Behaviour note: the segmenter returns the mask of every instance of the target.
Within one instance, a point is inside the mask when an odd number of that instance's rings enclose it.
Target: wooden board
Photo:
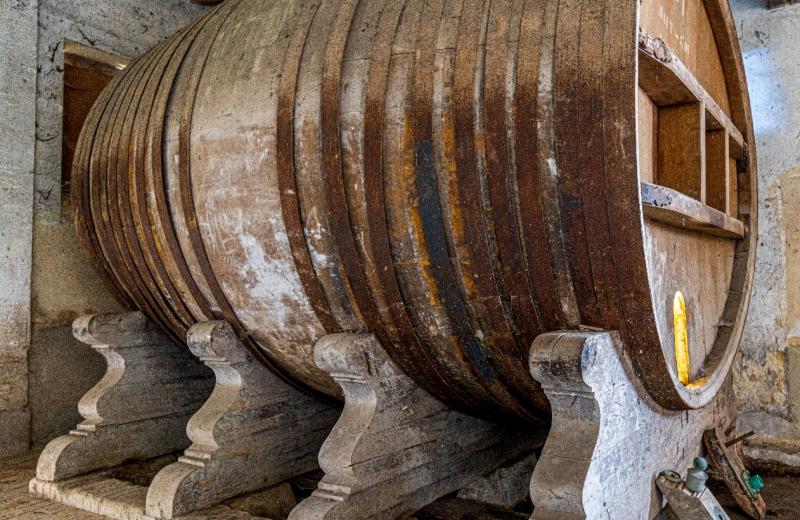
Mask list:
[[[684,230],[649,219],[645,219],[646,250],[657,325],[668,364],[675,367],[672,305],[675,292],[681,290],[686,298],[691,368],[694,381],[702,376],[702,366],[716,339],[717,328],[727,297],[727,289],[730,283],[735,242],[731,240],[693,231]]]
[[[641,0],[640,25],[647,33],[663,39],[679,58],[700,81],[704,88],[709,91],[727,114],[730,110],[724,73],[707,12],[702,0]]]
[[[706,179],[706,204],[722,212],[727,213],[728,184],[730,180],[729,167],[729,153],[728,136],[724,130],[712,130],[706,132],[706,155],[705,159]]]
[[[742,222],[710,206],[704,204],[675,190],[661,186],[643,182],[641,191],[643,210],[646,217],[676,227],[726,238],[741,239],[746,236],[746,228]]]
[[[721,427],[717,426],[716,428],[708,430],[704,433],[704,441],[713,470],[723,479],[737,503],[750,517],[756,520],[761,520],[766,516],[767,508],[764,499],[760,494],[752,495],[743,477],[746,470],[743,461],[741,443],[729,447],[725,444],[736,435],[725,435]]]
[[[703,161],[703,151],[705,136],[705,120],[703,106],[699,103],[689,103],[664,107],[659,110],[657,126],[658,143],[657,156],[657,183],[685,194],[690,197],[705,202],[705,165]]]
[[[639,150],[639,178],[641,182],[654,182],[657,176],[657,158],[655,153],[657,149],[657,137],[658,107],[654,104],[650,98],[640,87],[637,94],[638,116],[638,136],[640,141]]]
[[[732,123],[728,87],[715,37],[704,0],[642,0],[640,13],[639,96],[647,96],[657,115],[653,118],[646,113],[647,101],[639,100],[639,130],[640,180],[655,179],[656,183],[673,188],[697,201],[672,196],[669,208],[657,204],[644,206],[647,263],[659,334],[668,363],[674,365],[672,318],[672,300],[677,289],[683,291],[687,301],[691,366],[694,380],[704,375],[704,362],[715,343],[726,306],[728,288],[731,282],[736,239],[745,238],[745,225],[739,221],[735,159],[743,155],[744,132]],[[654,169],[647,157],[658,158]]]

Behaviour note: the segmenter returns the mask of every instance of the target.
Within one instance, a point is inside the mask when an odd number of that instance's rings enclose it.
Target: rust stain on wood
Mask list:
[[[700,51],[716,40],[721,61],[704,71],[688,49],[670,50],[670,41],[696,41],[658,32],[658,21],[644,16],[645,30],[636,26],[638,2],[527,0],[446,0],[304,1],[228,0],[135,62],[103,92],[88,117],[75,154],[73,208],[81,242],[98,271],[122,301],[142,309],[179,341],[194,321],[211,318],[228,320],[257,358],[287,380],[321,396],[338,397],[338,387],[313,364],[313,343],[324,333],[367,330],[375,334],[398,365],[434,396],[468,412],[496,419],[540,420],[549,413],[544,393],[527,374],[527,351],[533,338],[545,331],[588,326],[618,330],[643,384],[661,405],[675,409],[695,407],[711,398],[731,363],[748,298],[755,242],[755,156],[744,77],[730,14],[722,0],[686,0]],[[730,278],[707,272],[702,282],[716,292],[719,323],[700,322],[712,340],[703,356],[709,383],[691,392],[676,383],[657,310],[665,285],[654,259],[668,254],[670,239],[702,256],[718,250],[733,272]],[[677,138],[698,135],[689,182],[698,201],[642,207],[638,157],[658,157],[637,143],[637,105],[649,107],[651,124],[677,103],[696,102],[693,124]],[[660,218],[668,210],[689,224],[669,232],[656,231],[642,215]],[[710,181],[703,180],[706,131],[726,133],[711,136]],[[665,158],[656,167],[656,180],[669,175]],[[734,179],[731,163],[742,158],[744,170]],[[653,128],[641,133],[653,147]]]

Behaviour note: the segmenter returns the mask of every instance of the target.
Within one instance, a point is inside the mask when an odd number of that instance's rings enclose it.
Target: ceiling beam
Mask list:
[[[798,0],[766,0],[767,6],[770,10],[785,5],[789,5],[794,4],[798,2]]]

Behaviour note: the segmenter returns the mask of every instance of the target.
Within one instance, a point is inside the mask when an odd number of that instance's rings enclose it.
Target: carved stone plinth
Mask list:
[[[411,513],[468,483],[541,444],[544,433],[523,427],[502,427],[452,410],[422,390],[393,363],[372,334],[342,334],[324,336],[315,347],[316,364],[331,375],[344,391],[345,405],[342,415],[323,445],[319,455],[320,466],[326,472],[316,491],[293,510],[289,518],[295,520],[396,518]]]
[[[188,334],[188,343],[192,353],[211,369],[216,377],[216,385],[209,399],[191,419],[186,429],[193,443],[178,461],[164,468],[155,477],[147,491],[146,514],[158,518],[171,518],[218,503],[228,498],[268,486],[317,468],[317,453],[339,415],[340,410],[300,392],[277,377],[250,355],[226,322],[212,321],[193,325]]]
[[[701,451],[703,430],[731,421],[731,404],[725,389],[716,400],[703,409],[679,412],[665,410],[654,403],[634,377],[617,334],[605,332],[559,332],[540,335],[533,343],[530,356],[531,373],[544,389],[552,407],[552,427],[531,479],[531,497],[535,507],[532,519],[567,520],[606,518],[633,520],[647,520],[655,517],[663,506],[662,496],[655,489],[655,480],[664,469],[684,471]]]
[[[140,311],[121,314],[84,316],[73,322],[73,332],[76,338],[92,347],[104,357],[107,367],[104,377],[79,401],[78,409],[84,420],[71,432],[55,439],[46,446],[39,458],[36,475],[40,481],[53,482],[96,470],[113,467],[127,460],[147,459],[185,449],[189,443],[185,430],[187,421],[200,407],[211,392],[213,381],[211,372],[184,349],[177,346],[159,332]]]

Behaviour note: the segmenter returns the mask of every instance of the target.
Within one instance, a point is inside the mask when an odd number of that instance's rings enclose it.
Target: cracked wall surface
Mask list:
[[[31,319],[30,384],[31,404],[31,442],[38,445],[72,427],[79,418],[75,404],[80,397],[103,373],[104,365],[99,355],[72,337],[69,324],[80,314],[121,310],[90,268],[80,249],[69,211],[69,200],[61,197],[61,173],[63,82],[63,40],[67,39],[128,57],[136,57],[189,23],[207,9],[188,0],[88,0],[65,2],[61,0],[39,0],[38,23],[36,141]],[[64,369],[70,374],[70,385],[64,385],[56,376]]]
[[[81,253],[70,215],[68,195],[61,192],[61,172],[63,80],[63,40],[68,39],[128,57],[135,57],[184,26],[208,8],[183,0],[12,0],[0,2],[0,105],[4,116],[0,120],[0,307],[0,457],[24,451],[29,443],[40,444],[74,426],[79,417],[76,407],[77,399],[100,378],[105,367],[97,353],[73,339],[69,325],[79,314],[120,311]]]
[[[763,458],[779,457],[796,466],[800,461],[796,456],[767,452],[779,445],[792,451],[800,436],[800,317],[800,41],[797,31],[800,26],[800,4],[766,10],[763,2],[752,0],[732,0],[732,5],[743,54],[752,106],[759,170],[759,240],[752,297],[739,355],[735,367],[735,389],[739,403],[739,427],[744,430],[754,430],[758,435],[751,444],[751,454]]]
[[[136,57],[187,24],[207,8],[194,4],[189,0],[87,0],[66,2],[62,0],[39,0],[37,71],[38,96],[36,118],[37,127],[35,204],[37,220],[56,224],[61,218],[61,121],[63,97],[63,40],[67,38],[96,48],[130,57]]]
[[[27,357],[30,338],[30,300],[32,217],[32,197],[34,170],[36,83],[35,60],[29,58],[36,53],[36,25],[38,4],[36,0],[13,0],[0,2],[0,111],[0,230],[0,349],[0,454],[14,454],[27,450],[27,432],[30,420],[27,391]]]

